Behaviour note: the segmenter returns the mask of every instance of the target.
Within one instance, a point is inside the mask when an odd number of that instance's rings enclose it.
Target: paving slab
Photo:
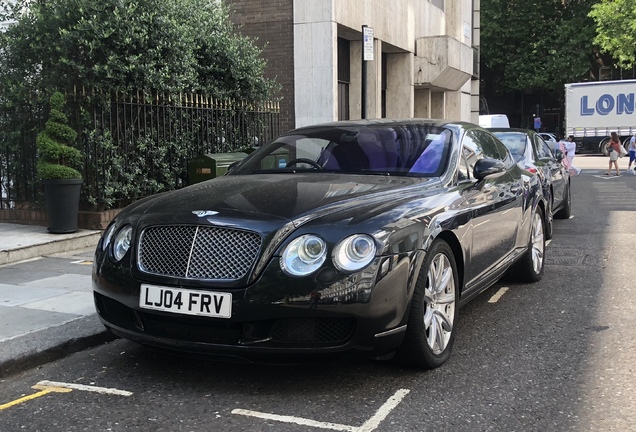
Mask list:
[[[68,314],[72,314],[78,316],[84,316],[96,314],[92,292],[87,292],[76,291],[72,292],[67,292],[63,294],[43,300],[28,303],[21,305],[22,308],[33,309],[44,311],[56,312]]]
[[[92,288],[91,277],[86,275],[70,274],[65,274],[51,277],[28,282],[20,285],[28,287],[55,289],[69,291],[81,291],[92,292]]]
[[[35,331],[61,325],[78,318],[77,315],[16,307],[12,307],[0,306],[0,344],[9,339],[13,339]]]
[[[42,300],[68,293],[68,291],[63,289],[57,289],[37,288],[33,287],[27,288],[17,285],[0,284],[0,306],[17,306],[38,300]]]

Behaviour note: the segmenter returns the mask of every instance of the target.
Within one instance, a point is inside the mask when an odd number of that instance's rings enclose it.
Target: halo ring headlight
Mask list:
[[[368,265],[374,259],[376,252],[376,246],[374,240],[371,236],[364,234],[357,234],[348,237],[337,244],[335,248],[332,256],[334,264],[339,270],[348,272],[357,271]]]
[[[110,243],[113,234],[115,230],[115,223],[112,223],[107,229],[104,233],[102,237],[102,251],[107,249],[107,248]]]
[[[120,261],[126,254],[130,248],[132,239],[132,228],[130,225],[126,225],[118,231],[115,237],[113,244],[113,256],[116,261]]]
[[[293,276],[305,276],[310,274],[320,268],[326,259],[327,253],[327,247],[325,241],[321,238],[312,234],[308,234],[299,237],[290,242],[285,249],[280,259],[280,265],[282,270],[286,273]]]

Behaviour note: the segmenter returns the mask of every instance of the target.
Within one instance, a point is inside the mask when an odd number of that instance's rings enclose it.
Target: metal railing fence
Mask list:
[[[187,162],[200,154],[234,152],[269,142],[280,133],[279,105],[275,102],[249,103],[238,101],[221,101],[195,94],[186,94],[175,97],[157,94],[151,96],[140,93],[134,95],[106,94],[81,90],[66,94],[70,124],[78,131],[78,148],[84,151],[82,209],[103,210],[122,207],[135,200],[158,192],[179,188],[187,184]],[[41,188],[36,175],[37,154],[35,138],[42,129],[48,114],[47,105],[35,101],[19,105],[4,104],[0,109],[0,208],[17,208],[36,205],[41,199]]]

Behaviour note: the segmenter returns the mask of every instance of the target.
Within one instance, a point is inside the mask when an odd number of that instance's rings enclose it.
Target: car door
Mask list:
[[[468,166],[468,175],[472,174],[476,162],[483,158],[492,158],[504,161],[508,169],[503,173],[491,176],[479,181],[472,179],[463,190],[464,197],[472,212],[470,247],[470,264],[466,266],[466,288],[469,289],[488,274],[496,270],[497,266],[514,250],[518,226],[522,216],[521,199],[522,187],[521,180],[513,177],[510,172],[516,166],[507,149],[490,133],[478,129],[466,132],[462,143],[463,155]]]
[[[558,208],[561,204],[564,198],[565,188],[565,169],[561,163],[555,159],[554,155],[542,138],[537,135],[532,136],[534,151],[535,149],[536,163],[537,167],[543,171],[544,176],[552,186],[553,204],[553,208]]]

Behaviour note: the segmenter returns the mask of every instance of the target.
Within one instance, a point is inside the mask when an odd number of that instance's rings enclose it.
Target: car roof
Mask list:
[[[536,133],[536,132],[530,129],[516,128],[488,128],[488,130],[494,133],[495,132],[515,132],[528,134],[531,133]]]
[[[479,125],[473,123],[443,119],[406,118],[408,119],[373,119],[337,121],[306,126],[297,128],[286,132],[285,135],[303,131],[341,127],[387,127],[410,126],[417,125],[439,127],[444,127],[454,129],[471,129],[475,128],[482,129]]]

